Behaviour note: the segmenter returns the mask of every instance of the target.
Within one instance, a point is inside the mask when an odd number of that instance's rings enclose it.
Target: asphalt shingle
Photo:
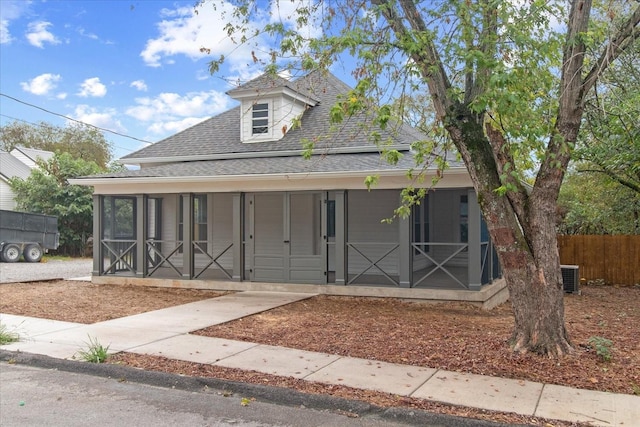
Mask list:
[[[241,116],[240,107],[236,107],[193,126],[165,139],[122,158],[125,163],[129,160],[175,157],[178,162],[181,157],[197,156],[202,157],[233,153],[253,153],[296,150],[301,150],[303,140],[315,141],[315,147],[322,151],[337,147],[371,147],[370,128],[366,127],[369,119],[365,113],[348,118],[339,126],[332,126],[329,122],[330,109],[337,101],[340,95],[346,94],[351,88],[330,73],[316,71],[293,82],[282,79],[291,89],[303,93],[308,93],[319,100],[319,104],[308,109],[302,117],[301,126],[288,132],[280,141],[242,143],[240,139],[240,126]],[[424,137],[416,130],[404,126],[399,129],[380,131],[382,140],[388,140],[396,144],[408,144]]]

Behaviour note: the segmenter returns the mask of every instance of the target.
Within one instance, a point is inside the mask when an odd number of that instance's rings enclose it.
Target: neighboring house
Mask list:
[[[9,179],[16,177],[23,179],[28,179],[32,169],[37,167],[36,160],[39,158],[46,161],[50,159],[54,154],[52,152],[21,147],[17,147],[10,152],[0,151],[0,209],[7,210],[14,210],[16,205],[14,194],[9,185]]]
[[[436,187],[420,205],[415,207],[410,218],[384,222],[400,204],[400,190],[410,184],[405,175],[412,166],[411,143],[425,137],[406,125],[394,133],[381,131],[382,139],[391,138],[391,146],[405,154],[395,167],[380,159],[380,149],[370,141],[369,132],[362,127],[366,117],[349,117],[340,127],[332,128],[329,122],[330,109],[350,88],[331,74],[315,72],[294,81],[263,75],[227,93],[241,105],[120,159],[123,163],[139,165],[140,169],[76,179],[73,183],[94,186],[94,283],[129,283],[202,288],[235,289],[309,290],[322,293],[427,298],[441,292],[444,299],[486,299],[505,288],[496,259],[484,227],[472,183],[464,165],[454,159]],[[309,161],[302,157],[303,141],[315,141],[314,155]],[[373,190],[368,192],[363,180],[373,174],[381,178]],[[424,186],[430,184],[436,169],[428,171]],[[300,126],[292,127],[295,119],[300,118]]]

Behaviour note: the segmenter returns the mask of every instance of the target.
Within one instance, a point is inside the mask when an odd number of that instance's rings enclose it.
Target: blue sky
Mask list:
[[[194,12],[193,1],[134,0],[54,1],[0,0],[0,91],[4,96],[0,96],[0,124],[5,125],[17,119],[33,123],[44,121],[61,126],[66,125],[69,120],[23,103],[31,104],[54,113],[139,139],[128,138],[105,132],[107,139],[112,142],[115,159],[145,146],[144,141],[155,142],[236,105],[225,93],[232,88],[231,82],[245,81],[260,74],[262,68],[251,60],[251,53],[257,46],[236,48],[222,30],[227,19],[209,5]],[[212,77],[208,71],[208,62],[220,54],[225,54],[228,58],[220,72]],[[257,53],[266,55],[268,40],[258,40]],[[287,8],[295,8],[295,3],[281,2],[286,6],[278,14],[287,21]],[[259,26],[271,19],[266,13],[262,21],[250,23]],[[310,26],[300,30],[312,35],[316,28]],[[337,75],[351,85],[349,75]],[[211,50],[210,54],[200,51],[203,47]]]

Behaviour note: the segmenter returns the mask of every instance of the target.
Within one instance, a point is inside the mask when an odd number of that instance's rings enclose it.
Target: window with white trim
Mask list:
[[[269,103],[257,103],[253,105],[252,110],[252,130],[251,132],[252,136],[260,135],[264,135],[269,133]]]

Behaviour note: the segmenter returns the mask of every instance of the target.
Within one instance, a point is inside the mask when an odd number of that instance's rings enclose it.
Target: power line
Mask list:
[[[64,118],[96,129],[101,131],[106,132],[141,142],[148,144],[152,144],[152,142],[148,141],[135,137],[123,134],[118,132],[103,128],[87,123],[81,121],[64,115],[59,113],[54,112],[38,106],[18,99],[14,97],[7,95],[3,93],[0,93],[0,96],[2,96],[22,104],[41,110],[50,114]]]

